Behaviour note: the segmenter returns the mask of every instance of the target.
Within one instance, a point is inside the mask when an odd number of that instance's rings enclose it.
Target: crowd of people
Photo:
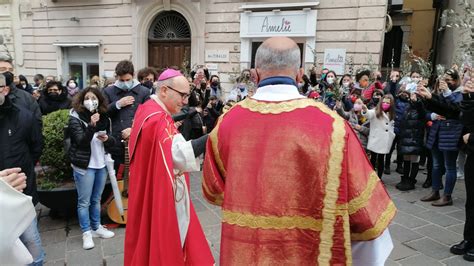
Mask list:
[[[323,105],[347,122],[381,182],[384,175],[391,174],[392,153],[396,150],[396,172],[400,174],[400,181],[395,187],[402,191],[413,190],[423,168],[428,172],[421,185],[432,190],[421,199],[439,207],[453,205],[452,197],[457,179],[465,179],[467,194],[464,240],[451,248],[451,252],[464,255],[465,259],[474,261],[474,184],[472,180],[472,160],[474,137],[470,135],[474,122],[474,72],[472,68],[459,69],[454,66],[438,77],[424,77],[416,68],[407,74],[393,69],[385,82],[381,73],[377,71],[361,70],[355,76],[348,74],[340,76],[330,69],[311,69],[307,75],[299,68],[292,82],[281,77],[262,79],[262,68],[242,70],[229,94],[222,90],[219,75],[211,75],[206,68],[200,67],[191,72],[185,83],[189,90],[182,89],[169,80],[181,77],[178,70],[169,69],[161,73],[153,68],[144,68],[136,72],[131,61],[125,60],[118,63],[115,70],[116,80],[104,81],[95,76],[86,88],[80,88],[76,79],[72,78],[63,83],[50,76],[36,75],[31,85],[23,74],[16,76],[11,59],[1,57],[0,65],[0,180],[31,197],[34,205],[38,203],[34,166],[38,163],[42,148],[42,117],[61,109],[69,110],[68,134],[72,141],[68,152],[78,193],[77,213],[83,236],[83,249],[94,248],[93,237],[111,238],[115,234],[100,223],[100,199],[107,175],[106,160],[110,153],[116,170],[124,163],[126,142],[135,135],[133,126],[140,106],[152,100],[165,104],[162,109],[168,112],[180,135],[192,144],[195,156],[202,154],[209,136],[220,118],[235,106],[243,106],[244,100],[278,101],[279,97],[276,92],[258,92],[264,86],[283,84],[297,87],[297,94],[289,98],[310,100]],[[13,241],[19,238],[31,254],[29,262],[41,265],[45,255],[42,247],[36,219],[28,213],[30,223],[24,226]],[[207,166],[214,175],[222,162],[213,159],[219,166]],[[8,252],[1,251],[0,255],[5,257]]]

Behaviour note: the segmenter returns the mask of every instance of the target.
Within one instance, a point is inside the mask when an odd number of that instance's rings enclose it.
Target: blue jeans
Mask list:
[[[38,229],[36,216],[32,222],[22,234],[20,235],[20,239],[25,246],[33,257],[33,262],[29,265],[35,266],[39,266],[43,265],[43,262],[45,257],[45,253],[42,246],[40,235]]]
[[[88,168],[86,173],[83,175],[76,171],[74,171],[74,178],[78,195],[78,204],[77,209],[79,222],[82,232],[93,230],[97,230],[100,224],[100,202],[102,193],[105,185],[107,172],[105,167],[101,169],[96,169]]]
[[[440,151],[437,147],[433,147],[432,151],[433,161],[432,183],[432,187],[433,191],[438,191],[440,188],[442,183],[443,167],[444,166],[446,170],[446,179],[444,189],[444,195],[451,195],[453,191],[456,181],[457,177],[456,170],[457,166],[456,161],[457,161],[458,151]]]

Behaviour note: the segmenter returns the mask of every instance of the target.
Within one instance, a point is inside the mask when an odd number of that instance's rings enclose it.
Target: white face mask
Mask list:
[[[24,84],[22,86],[25,90],[27,86],[28,85]]]
[[[342,84],[344,88],[348,88],[350,84],[350,82],[343,82]]]
[[[76,88],[76,84],[72,82],[70,83],[69,84],[69,88],[74,89]]]
[[[84,104],[85,108],[91,112],[93,112],[97,110],[98,106],[98,100],[94,100],[88,99],[89,100],[85,100],[83,104]]]
[[[330,77],[327,78],[327,83],[329,84],[333,84],[334,82],[334,78]]]

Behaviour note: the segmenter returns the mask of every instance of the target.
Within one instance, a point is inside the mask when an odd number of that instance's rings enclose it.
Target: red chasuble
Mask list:
[[[214,260],[192,204],[190,210],[190,222],[184,247],[181,247],[181,243],[175,206],[175,197],[172,185],[174,180],[171,148],[173,135],[177,133],[173,120],[167,112],[153,100],[149,100],[138,108],[132,129],[129,146],[131,162],[130,167],[129,197],[128,202],[128,219],[126,231],[125,244],[124,264],[141,266],[150,265],[214,265]],[[189,188],[189,176],[185,177]]]
[[[281,102],[267,102],[248,99],[239,103],[220,118],[208,141],[203,177],[203,193],[209,202],[222,206],[222,231],[220,261],[224,265],[346,265],[352,264],[351,251],[351,240],[373,240],[383,233],[396,213],[396,209],[380,180],[374,172],[357,137],[347,122],[325,106],[311,99],[299,99]]]

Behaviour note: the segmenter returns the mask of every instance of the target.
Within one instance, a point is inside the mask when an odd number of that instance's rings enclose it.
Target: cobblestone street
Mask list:
[[[418,200],[430,190],[421,188],[421,184],[426,176],[420,171],[416,190],[409,192],[401,192],[395,189],[394,185],[398,182],[399,175],[392,170],[392,175],[384,178],[388,190],[398,209],[398,213],[390,228],[395,247],[386,265],[414,265],[418,266],[427,265],[471,265],[458,256],[449,253],[449,246],[462,240],[465,194],[464,183],[461,179],[456,185],[454,196],[454,205],[446,207],[434,207]],[[70,220],[70,230],[68,237],[65,230],[66,220],[54,220],[49,217],[49,209],[39,206],[40,219],[39,223],[43,244],[47,254],[46,265],[123,265],[123,245],[125,230],[124,228],[111,229],[117,234],[114,238],[106,240],[94,239],[96,247],[88,251],[82,250],[82,238],[77,219]],[[220,231],[220,210],[206,202],[202,197],[200,183],[200,174],[196,174],[192,176],[191,194],[194,205],[209,242],[216,261],[219,261]]]

